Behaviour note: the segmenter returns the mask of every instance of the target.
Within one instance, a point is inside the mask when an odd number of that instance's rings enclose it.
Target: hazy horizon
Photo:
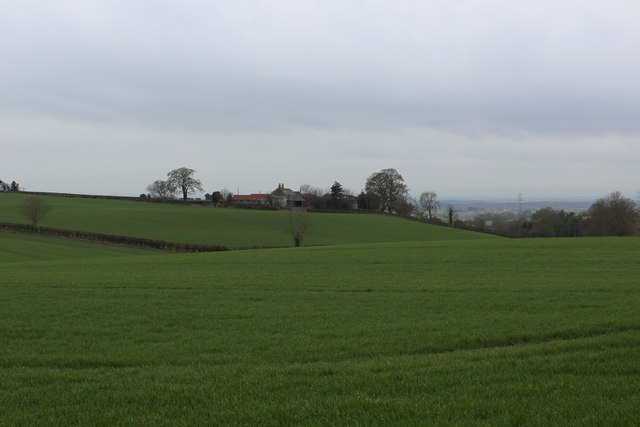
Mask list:
[[[515,207],[519,202],[519,195],[523,196],[520,202],[526,207],[526,205],[538,205],[545,202],[552,203],[567,203],[571,204],[582,203],[588,203],[589,205],[597,199],[608,196],[610,192],[596,197],[590,198],[553,197],[545,198],[525,198],[523,194],[518,194],[514,197],[488,197],[484,198],[470,197],[437,197],[438,201],[442,204],[457,202],[462,203],[513,204]],[[104,193],[49,191],[25,188],[21,188],[21,192],[26,194],[30,193],[57,194],[71,194],[79,196],[133,197],[137,198],[142,194],[146,195],[146,191],[134,194]],[[261,191],[248,191],[246,192],[233,190],[232,194],[262,194],[269,193],[273,190]],[[189,194],[190,199],[204,199],[205,195],[212,192]],[[633,200],[637,203],[640,203],[640,193],[635,195],[635,197],[623,195]],[[420,195],[410,193],[409,196],[417,201]],[[356,196],[359,194],[350,190],[349,194]],[[176,201],[181,199],[180,194],[175,195]],[[329,188],[323,189],[327,193],[331,192]],[[298,191],[297,187],[292,190]]]
[[[488,0],[368,2],[332,1],[165,2],[108,0],[44,2],[32,0],[5,0],[0,6],[0,53],[4,59],[0,82],[2,109],[0,113],[0,180],[16,180],[28,190],[137,196],[172,169],[190,166],[209,193],[225,188],[243,193],[272,191],[280,182],[295,190],[303,183],[326,189],[335,181],[358,194],[371,174],[387,167],[401,172],[413,196],[433,190],[443,199],[515,199],[520,192],[527,199],[596,199],[616,190],[635,200],[640,189],[640,59],[636,53],[640,32],[640,3],[629,0],[564,2]]]

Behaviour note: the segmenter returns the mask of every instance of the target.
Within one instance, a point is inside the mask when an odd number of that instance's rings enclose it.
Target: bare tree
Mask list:
[[[306,194],[313,195],[319,197],[323,196],[327,191],[324,190],[318,187],[313,187],[312,185],[308,184],[302,184],[299,189],[300,193],[304,195]]]
[[[408,196],[408,190],[401,175],[394,169],[384,169],[379,172],[372,174],[367,180],[365,188],[366,193],[370,193],[376,195],[380,202],[380,209],[389,213],[393,213],[398,209],[401,204],[405,203]]]
[[[611,193],[605,197],[597,200],[592,204],[588,211],[590,217],[589,234],[597,236],[613,235],[622,236],[635,234],[638,229],[638,221],[639,215],[634,202],[630,199],[623,197],[621,193],[617,191]]]
[[[169,199],[173,199],[178,188],[168,180],[166,181],[160,180],[156,180],[155,182],[147,186],[147,190],[152,197],[156,198]]]
[[[183,201],[186,203],[188,195],[193,193],[197,190],[204,192],[201,182],[193,177],[195,170],[185,167],[181,167],[167,173],[169,183],[182,191],[183,197]]]
[[[37,198],[30,198],[21,204],[19,209],[21,214],[25,216],[32,221],[32,224],[35,229],[38,229],[38,223],[50,212],[52,208],[50,204],[41,199]]]
[[[328,191],[321,188],[312,186],[308,184],[302,184],[300,187],[300,191],[301,195],[307,203],[307,205],[314,209],[321,209],[327,207],[327,201],[323,197]]]
[[[302,241],[308,231],[311,224],[308,213],[296,211],[289,212],[286,222],[286,229],[291,235],[294,241],[296,247],[301,246]]]
[[[228,189],[225,188],[219,191],[222,200],[221,201],[223,207],[224,207],[233,202],[233,193]]]
[[[437,199],[437,193],[428,191],[430,192],[423,192],[420,197],[419,202],[422,213],[424,215],[430,220],[433,219],[434,215],[437,211],[439,209],[440,203]]]

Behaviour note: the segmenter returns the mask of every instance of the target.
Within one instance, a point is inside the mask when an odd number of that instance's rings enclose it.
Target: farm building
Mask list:
[[[272,204],[274,207],[287,208],[305,208],[307,205],[307,203],[300,193],[285,187],[284,184],[279,184],[276,190],[271,193]]]
[[[277,188],[269,194],[260,194],[238,195],[233,195],[233,202],[238,204],[249,205],[258,205],[271,206],[277,208],[304,208],[308,205],[299,192],[297,192],[285,187],[284,184],[279,184]]]

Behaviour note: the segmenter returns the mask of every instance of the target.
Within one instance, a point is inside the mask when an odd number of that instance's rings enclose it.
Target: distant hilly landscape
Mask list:
[[[441,200],[441,206],[445,206],[450,205],[454,206],[458,214],[461,219],[472,219],[479,214],[511,212],[528,211],[532,212],[546,207],[550,207],[555,210],[563,210],[567,212],[573,212],[577,213],[585,211],[591,206],[594,200],[573,200],[569,201],[557,200],[548,200],[526,201],[520,203],[516,200],[474,200],[452,199],[450,200]]]

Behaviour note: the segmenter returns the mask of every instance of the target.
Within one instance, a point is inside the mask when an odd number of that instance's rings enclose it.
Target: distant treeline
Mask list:
[[[582,237],[590,235],[590,219],[586,212],[581,213],[567,212],[563,210],[556,211],[549,207],[534,212],[517,215],[513,213],[490,213],[479,215],[470,220],[454,222],[456,227],[471,229],[476,231],[500,234],[510,237]]]
[[[9,231],[35,233],[59,237],[96,242],[100,242],[130,246],[148,249],[154,249],[175,252],[206,252],[227,251],[231,249],[229,247],[217,245],[208,245],[173,242],[134,237],[130,236],[124,236],[82,231],[60,229],[48,227],[35,227],[29,224],[20,224],[0,222],[0,230]]]
[[[21,187],[20,186],[15,180],[10,183],[4,182],[4,181],[0,179],[0,192],[17,192],[21,191]]]
[[[454,225],[463,228],[474,228],[480,231],[493,231],[503,232],[512,237],[573,237],[596,236],[636,236],[640,234],[640,211],[634,202],[630,199],[623,197],[620,192],[615,192],[595,201],[587,211],[578,213],[554,210],[549,207],[543,208],[531,213],[525,213],[518,215],[511,213],[499,214],[495,213],[479,215],[472,220],[464,221],[456,221]]]

